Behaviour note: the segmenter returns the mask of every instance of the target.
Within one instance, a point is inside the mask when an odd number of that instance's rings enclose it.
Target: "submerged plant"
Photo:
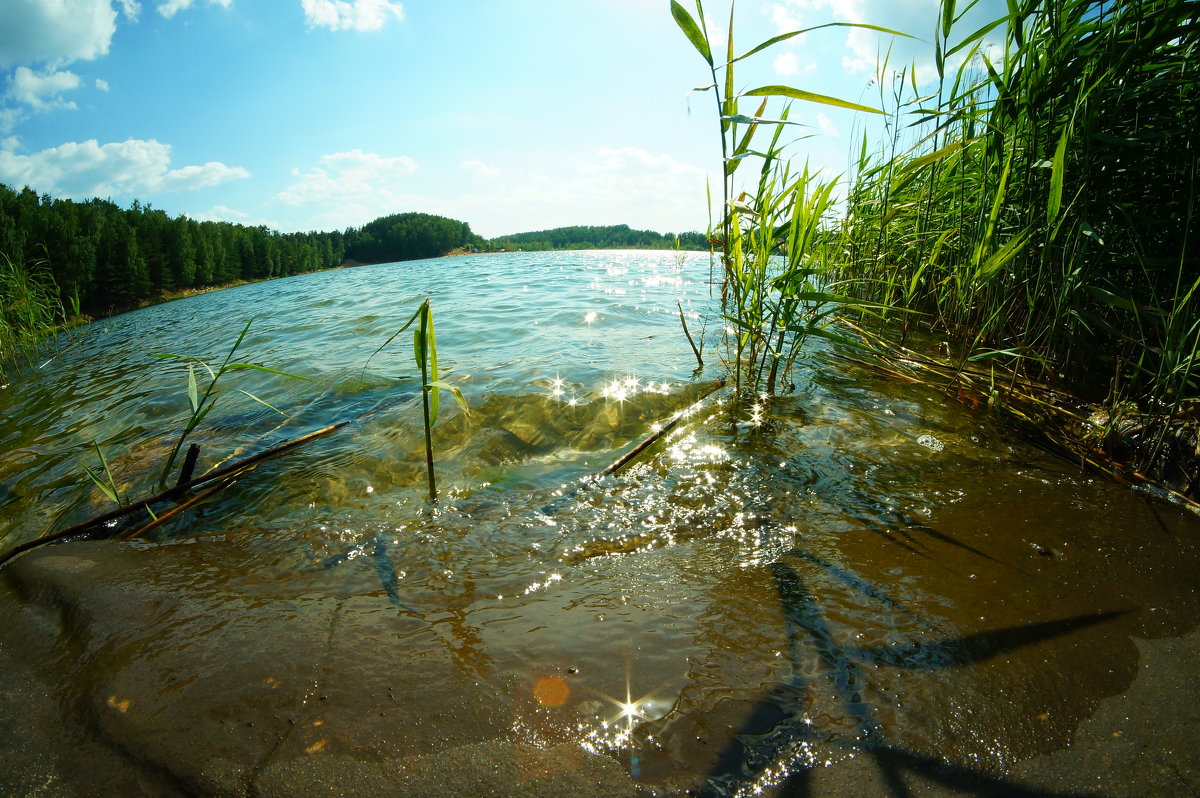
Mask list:
[[[101,466],[103,477],[86,464],[81,464],[85,471],[94,484],[113,502],[119,506],[123,506],[129,503],[127,494],[122,497],[117,486],[106,458],[97,441],[93,439],[92,444]]]
[[[228,372],[243,370],[253,370],[299,380],[312,381],[307,378],[252,363],[231,362],[234,355],[241,345],[252,323],[253,319],[247,322],[219,368],[214,371],[204,360],[193,356],[170,353],[159,353],[153,357],[169,359],[180,359],[186,362],[188,375],[187,394],[191,413],[162,470],[159,480],[160,489],[165,487],[178,453],[186,440],[214,407],[217,399],[215,393],[218,381]],[[197,365],[209,375],[209,381],[201,395],[195,373]],[[238,392],[269,409],[282,415],[281,411],[249,392],[239,389]]]
[[[460,389],[441,380],[439,375],[435,332],[430,300],[426,297],[409,319],[378,348],[371,354],[363,368],[364,372],[371,359],[417,321],[413,334],[414,358],[421,372],[423,423],[429,497],[431,501],[436,501],[437,496],[432,439],[432,429],[437,419],[439,409],[440,389],[449,390],[465,414],[469,412],[467,403]]]

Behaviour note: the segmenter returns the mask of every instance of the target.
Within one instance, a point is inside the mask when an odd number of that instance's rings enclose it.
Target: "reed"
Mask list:
[[[215,406],[217,399],[217,386],[222,377],[229,372],[250,370],[268,373],[292,379],[310,381],[308,378],[273,369],[259,364],[243,362],[233,362],[233,357],[241,345],[253,322],[253,317],[246,324],[220,366],[215,370],[205,361],[195,356],[166,353],[154,354],[156,358],[181,360],[187,364],[187,391],[190,413],[184,427],[164,465],[159,478],[159,489],[165,488],[174,463],[183,444]],[[279,410],[260,398],[244,390],[236,389],[242,394],[273,411],[282,415]],[[202,394],[199,390],[196,374],[198,367],[210,377]]]
[[[0,376],[23,361],[31,362],[39,347],[65,315],[58,299],[58,289],[45,262],[32,262],[28,266],[10,259],[7,255],[0,253]]]
[[[427,297],[406,322],[369,356],[363,368],[364,373],[371,360],[398,336],[410,327],[414,328],[413,337],[414,359],[421,373],[423,423],[429,500],[436,503],[437,497],[432,431],[438,417],[441,389],[449,391],[465,414],[469,414],[469,408],[460,389],[440,379],[438,366],[436,338],[431,302]]]
[[[680,29],[707,64],[713,82],[697,89],[713,93],[717,112],[723,168],[721,211],[709,238],[718,248],[722,273],[722,313],[729,334],[734,387],[737,395],[774,394],[789,385],[787,377],[805,339],[816,335],[844,340],[829,326],[835,311],[851,303],[864,311],[873,303],[844,294],[835,280],[823,228],[834,205],[833,191],[836,183],[805,167],[794,171],[784,155],[783,132],[790,123],[788,104],[797,100],[877,113],[876,109],[790,86],[770,85],[735,92],[736,64],[786,40],[826,27],[863,27],[893,33],[877,26],[834,23],[782,34],[760,43],[737,56],[734,46],[734,3],[730,8],[725,60],[715,58],[709,32],[697,20],[705,19],[701,0],[695,0],[695,17],[677,1],[672,0],[671,12]],[[748,162],[757,162],[760,171],[745,184],[739,183]],[[754,149],[759,130],[772,131],[765,147]],[[749,115],[741,112],[740,101],[747,98],[758,107]],[[767,114],[772,102],[784,104],[774,117]]]
[[[873,154],[863,142],[840,231],[843,241],[837,275],[852,282],[856,296],[922,314],[931,328],[947,337],[960,364],[989,361],[1030,377],[1066,383],[1084,395],[1161,419],[1160,435],[1200,398],[1200,269],[1197,265],[1196,177],[1200,153],[1200,69],[1200,7],[1184,0],[1013,0],[1007,14],[960,36],[961,13],[954,0],[943,0],[933,40],[937,80],[931,87],[882,68],[897,90],[888,98],[891,137]]]

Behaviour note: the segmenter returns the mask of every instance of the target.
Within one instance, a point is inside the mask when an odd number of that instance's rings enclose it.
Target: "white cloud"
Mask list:
[[[619,148],[603,148],[598,151],[596,162],[583,168],[585,172],[594,173],[624,174],[631,176],[656,173],[705,175],[701,169],[679,162],[671,155],[654,155],[640,148],[628,147]]]
[[[277,220],[256,216],[219,204],[206,211],[187,213],[189,217],[199,221],[228,222],[250,227],[257,227],[261,226],[276,230],[286,231],[288,227]],[[306,231],[319,229],[315,227],[294,228]]]
[[[208,211],[194,215],[196,219],[202,221],[224,221],[243,222],[251,217],[249,214],[235,210],[223,205],[216,205]]]
[[[34,111],[45,111],[53,109],[74,109],[76,104],[61,99],[58,95],[78,88],[80,84],[80,77],[72,72],[62,71],[50,71],[40,74],[22,65],[16,69],[9,81],[9,97],[20,103],[28,104]]]
[[[705,171],[668,155],[657,155],[635,147],[616,147],[597,150],[590,163],[567,175],[520,174],[497,184],[495,191],[488,193],[474,191],[451,202],[447,215],[469,221],[481,234],[491,236],[577,224],[628,224],[634,227],[666,232],[701,229],[708,223],[705,202]]]
[[[159,14],[168,19],[172,17],[180,11],[188,9],[194,5],[195,0],[161,0],[157,7]],[[231,4],[233,0],[208,0],[209,5],[217,5],[227,9]]]
[[[769,9],[771,20],[778,33],[785,33],[800,29],[802,25],[797,11],[800,4],[792,0],[787,0],[782,4],[772,4]]]
[[[393,0],[301,0],[306,22],[310,28],[325,27],[335,31],[343,30],[372,31],[382,28],[390,15],[401,21],[405,17],[402,4]]]
[[[817,118],[817,126],[820,132],[825,135],[836,138],[841,136],[840,132],[836,126],[826,114],[822,113],[818,113]]]
[[[170,169],[170,147],[155,140],[129,140],[101,145],[94,139],[81,142],[70,142],[30,155],[17,154],[14,149],[0,150],[0,181],[16,186],[27,185],[37,190],[61,196],[81,198],[131,195],[144,196],[159,192],[203,188],[251,176],[247,170],[215,162]]]
[[[0,26],[0,68],[21,64],[47,63],[57,67],[78,60],[91,60],[107,54],[116,26],[117,14],[110,0],[5,0],[3,12],[4,22]]]
[[[102,79],[96,79],[95,84],[96,88],[101,91],[106,92],[110,91],[110,84],[106,81]]]
[[[408,156],[385,157],[375,153],[366,153],[357,149],[322,156],[321,165],[303,173],[295,168],[292,173],[301,179],[276,195],[274,199],[285,204],[294,206],[314,204],[353,203],[385,207],[403,195],[401,180],[416,171],[418,165]]]
[[[460,168],[465,171],[478,178],[487,179],[493,179],[501,176],[501,171],[498,167],[476,160],[468,160],[460,163]]]

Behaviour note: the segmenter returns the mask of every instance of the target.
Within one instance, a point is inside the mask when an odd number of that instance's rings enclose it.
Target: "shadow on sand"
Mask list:
[[[750,793],[800,797],[815,795],[814,774],[823,764],[808,763],[797,751],[829,742],[828,736],[783,706],[803,706],[803,699],[814,687],[803,666],[814,654],[820,661],[819,673],[833,686],[835,698],[858,731],[846,749],[871,760],[889,797],[906,798],[913,793],[910,781],[943,787],[947,793],[994,798],[1081,798],[1086,794],[1045,791],[979,770],[902,749],[886,740],[860,690],[868,682],[861,666],[881,666],[923,672],[974,664],[1024,647],[1034,645],[1119,617],[1123,612],[1104,612],[1010,627],[928,642],[915,641],[903,645],[862,648],[840,645],[822,607],[787,560],[809,562],[857,592],[911,618],[913,614],[875,585],[812,554],[794,549],[769,566],[781,604],[791,661],[790,679],[770,687],[727,744],[696,794],[711,797]]]

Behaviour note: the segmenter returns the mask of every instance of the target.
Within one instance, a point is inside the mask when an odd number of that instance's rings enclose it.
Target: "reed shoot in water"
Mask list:
[[[469,413],[467,403],[460,389],[441,380],[438,368],[436,337],[430,300],[426,298],[404,325],[375,350],[364,365],[364,372],[371,359],[386,347],[401,333],[417,322],[413,334],[414,358],[421,372],[423,422],[429,498],[431,502],[437,500],[437,495],[432,438],[432,430],[437,419],[439,408],[440,390],[444,389],[450,392],[464,413]]]
[[[252,363],[231,362],[234,355],[240,347],[252,323],[253,319],[247,322],[219,368],[214,371],[204,360],[193,356],[165,353],[154,354],[155,358],[180,359],[187,363],[188,382],[187,393],[190,409],[190,415],[163,468],[159,480],[159,489],[165,488],[174,463],[182,446],[189,436],[205,418],[217,403],[216,388],[222,376],[229,372],[245,370],[253,370],[299,380],[312,381],[307,378]],[[209,380],[202,395],[199,391],[196,373],[197,366],[208,374]],[[238,389],[245,396],[277,413],[283,414],[273,406],[249,392]]]
[[[782,132],[789,123],[787,106],[774,119],[765,115],[772,99],[797,100],[877,113],[877,109],[788,86],[773,85],[735,92],[735,64],[781,42],[824,27],[863,27],[895,34],[877,26],[837,23],[786,33],[763,42],[736,56],[733,37],[734,7],[731,3],[725,61],[715,60],[708,30],[696,21],[705,19],[702,3],[696,0],[694,17],[676,0],[671,1],[671,12],[682,32],[708,64],[713,83],[698,90],[714,92],[719,124],[723,169],[721,214],[709,238],[719,246],[722,269],[722,312],[732,339],[732,370],[737,394],[773,394],[782,389],[804,341],[812,335],[845,340],[830,329],[831,315],[848,303],[867,310],[869,303],[839,292],[825,248],[823,227],[834,205],[833,184],[807,168],[795,171],[783,157]],[[759,176],[749,188],[738,191],[738,172],[752,158],[760,163]],[[760,127],[774,131],[766,149],[751,149]],[[758,108],[749,116],[740,112],[740,99],[752,97]]]

